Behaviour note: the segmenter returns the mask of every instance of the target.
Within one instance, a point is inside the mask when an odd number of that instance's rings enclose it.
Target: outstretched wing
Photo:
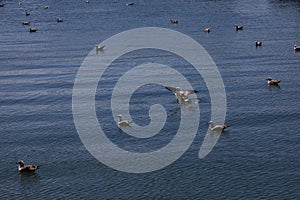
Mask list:
[[[165,88],[174,93],[175,93],[179,90],[178,89],[171,87],[166,86]]]
[[[195,90],[186,90],[185,92],[184,90],[184,95],[187,96],[191,94],[197,93],[199,91]]]

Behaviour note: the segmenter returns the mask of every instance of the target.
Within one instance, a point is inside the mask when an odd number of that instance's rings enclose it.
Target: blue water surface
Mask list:
[[[299,121],[300,113],[300,53],[294,52],[293,45],[300,44],[300,0],[265,0],[261,1],[231,0],[224,1],[208,0],[150,1],[136,0],[134,6],[125,6],[128,1],[118,0],[92,1],[88,4],[84,1],[22,0],[20,6],[17,1],[1,0],[5,5],[0,8],[0,138],[0,160],[1,164],[0,177],[0,199],[298,199],[300,195],[300,153]],[[221,136],[217,144],[209,155],[202,159],[198,159],[198,153],[208,126],[211,114],[209,93],[204,81],[187,61],[169,52],[150,50],[132,52],[124,55],[112,64],[111,69],[106,72],[103,84],[98,86],[95,107],[102,126],[111,140],[121,148],[131,151],[145,152],[159,149],[172,140],[179,125],[181,112],[173,95],[159,85],[148,85],[136,91],[131,101],[132,117],[138,125],[147,125],[150,121],[148,110],[153,103],[161,103],[165,108],[168,115],[167,124],[158,136],[144,140],[137,140],[121,132],[114,122],[110,107],[110,99],[113,87],[120,76],[132,67],[145,63],[156,62],[172,66],[186,76],[196,90],[200,91],[197,96],[201,113],[198,133],[190,148],[176,161],[163,169],[148,173],[134,174],[117,171],[101,163],[86,150],[78,135],[73,119],[72,106],[72,92],[76,74],[84,59],[95,46],[111,36],[129,29],[149,26],[167,28],[181,32],[189,36],[201,44],[213,58],[223,78],[227,97],[227,108],[226,123],[231,125]],[[36,174],[24,175],[18,173],[16,162],[19,158],[28,163],[43,164]],[[282,80],[280,87],[268,87],[265,79],[270,76]],[[235,24],[243,25],[245,30],[235,31]],[[256,39],[263,42],[262,47],[255,47]],[[29,27],[35,27],[39,30],[34,33],[29,33]],[[179,19],[179,24],[171,24],[169,19]],[[22,25],[23,21],[31,21],[31,26]],[[211,32],[206,34],[203,29],[210,26]],[[55,18],[63,18],[63,23],[57,23]],[[30,12],[30,16],[25,16],[25,11]],[[49,8],[43,9],[46,4]]]

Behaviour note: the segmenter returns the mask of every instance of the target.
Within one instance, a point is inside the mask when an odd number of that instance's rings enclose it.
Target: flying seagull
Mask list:
[[[189,101],[188,96],[191,94],[197,93],[199,91],[195,90],[189,90],[183,91],[179,89],[181,88],[177,87],[175,88],[166,86],[165,88],[174,93],[179,102],[187,102]]]

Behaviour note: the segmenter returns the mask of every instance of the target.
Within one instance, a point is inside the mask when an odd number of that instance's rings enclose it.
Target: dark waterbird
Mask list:
[[[23,25],[30,25],[30,22],[29,21],[25,21],[24,23],[23,21]]]
[[[61,18],[57,18],[56,20],[59,24],[59,22],[63,22],[63,19]]]
[[[39,169],[41,165],[25,165],[24,161],[22,160],[20,160],[16,163],[19,164],[18,169],[18,171],[23,173],[24,171],[25,173],[28,172],[26,173],[30,172],[34,172],[38,169]]]
[[[256,41],[255,44],[257,47],[260,46],[262,46],[262,42],[260,41]]]
[[[281,81],[282,80],[277,80],[273,79],[270,77],[266,79],[268,81],[268,85],[278,85]]]
[[[241,30],[243,30],[244,27],[240,25],[235,25],[236,31]]]
[[[170,23],[174,24],[178,24],[178,20],[170,20]]]
[[[34,28],[29,28],[29,32],[37,32],[38,29]]]

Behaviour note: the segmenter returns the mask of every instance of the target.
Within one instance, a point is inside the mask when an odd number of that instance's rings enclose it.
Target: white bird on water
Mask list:
[[[175,88],[166,86],[165,88],[174,93],[179,102],[188,102],[189,100],[188,96],[191,94],[197,93],[199,91],[195,90],[187,90],[183,91],[179,89],[181,88],[177,87]]]
[[[222,131],[221,132],[228,127],[230,126],[223,124],[225,125],[214,125],[214,122],[212,121],[209,122],[210,126],[210,129],[212,132],[218,130]]]
[[[123,121],[122,116],[120,113],[118,116],[117,114],[118,120],[118,127],[120,128],[126,126],[130,126],[130,125],[132,122],[132,120],[124,120]]]

